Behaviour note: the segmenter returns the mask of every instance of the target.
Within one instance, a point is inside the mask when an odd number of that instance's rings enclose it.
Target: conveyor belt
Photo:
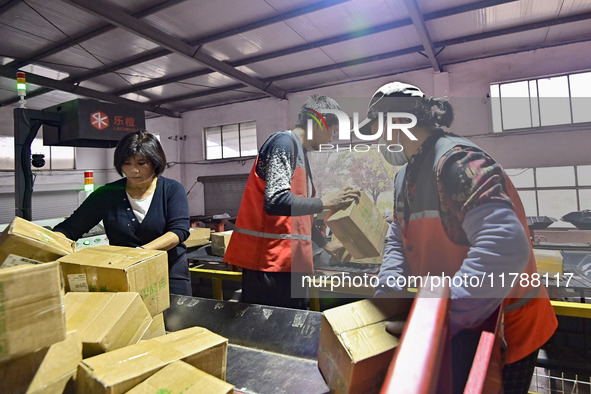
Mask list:
[[[317,312],[214,300],[202,298],[171,295],[171,306],[164,314],[166,331],[175,331],[194,326],[204,327],[229,339],[227,366],[227,381],[235,386],[237,390],[247,393],[327,393],[328,389],[317,367],[317,355],[319,339],[321,313]]]

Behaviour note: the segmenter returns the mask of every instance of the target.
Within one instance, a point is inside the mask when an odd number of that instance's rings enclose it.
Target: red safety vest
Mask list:
[[[443,275],[452,277],[460,268],[468,252],[470,246],[454,243],[446,233],[439,215],[439,196],[437,186],[437,168],[439,161],[444,154],[455,146],[476,146],[465,138],[445,135],[439,139],[420,167],[416,185],[415,197],[408,224],[403,222],[405,205],[399,195],[402,191],[406,165],[396,177],[395,188],[396,192],[395,201],[396,215],[402,226],[403,241],[406,257],[413,275],[425,276],[429,273],[432,277]],[[532,274],[537,272],[534,254],[530,244],[531,256],[523,272],[527,274],[528,280],[513,288],[503,303],[504,311],[504,329],[507,346],[506,363],[516,362],[539,348],[552,336],[558,324],[546,290],[542,283],[537,286],[531,286]],[[515,211],[526,233],[529,234],[524,210],[516,190],[509,178],[505,177],[507,192],[513,203]],[[509,279],[514,277],[506,276],[504,286],[509,286]],[[501,286],[500,278],[495,278],[494,285]]]
[[[313,273],[313,259],[311,233],[313,222],[313,215],[295,216],[288,216],[270,215],[265,212],[264,205],[265,181],[258,176],[256,172],[258,157],[251,170],[243,195],[235,227],[224,257],[225,261],[234,265],[253,270],[272,272],[290,272]],[[306,173],[304,155],[301,145],[298,140],[294,145],[296,158],[296,165],[291,182],[290,192],[299,197],[308,198],[308,179]]]

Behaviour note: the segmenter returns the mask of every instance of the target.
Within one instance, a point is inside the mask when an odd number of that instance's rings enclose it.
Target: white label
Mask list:
[[[27,264],[42,264],[41,262],[31,259],[11,254],[9,254],[4,261],[0,267],[1,268],[5,268],[22,265]]]
[[[72,274],[68,275],[68,281],[70,289],[70,291],[75,292],[89,292],[89,290],[86,278],[86,274],[82,273],[78,274]]]

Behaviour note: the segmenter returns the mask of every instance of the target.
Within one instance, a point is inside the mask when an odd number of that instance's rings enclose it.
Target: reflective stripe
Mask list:
[[[506,306],[504,309],[505,312],[510,312],[519,308],[525,305],[535,297],[539,291],[541,286],[539,284],[538,286],[534,288],[530,291],[523,297],[516,301]]]
[[[424,211],[416,212],[411,214],[409,219],[412,220],[422,219],[427,218],[436,218],[440,217],[440,214],[438,210],[426,210]]]
[[[285,234],[267,233],[235,227],[233,231],[239,232],[244,234],[258,237],[274,239],[283,239],[304,240],[312,240],[311,236],[307,235],[297,234]]]

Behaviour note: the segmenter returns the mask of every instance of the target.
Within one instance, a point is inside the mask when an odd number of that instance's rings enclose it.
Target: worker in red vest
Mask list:
[[[307,100],[301,109],[294,129],[275,133],[266,140],[260,149],[247,181],[233,233],[224,257],[224,261],[242,268],[242,302],[307,309],[307,289],[302,280],[303,274],[313,274],[312,240],[331,254],[339,253],[331,243],[327,244],[321,233],[313,225],[313,215],[322,211],[343,209],[359,199],[360,191],[346,187],[330,197],[316,198],[306,154],[307,149],[318,149],[321,144],[327,144],[338,127],[338,118],[333,114],[325,114],[319,117],[321,110],[341,109],[336,101],[329,97],[314,95]]]
[[[394,219],[388,234],[376,295],[394,297],[408,286],[405,280],[411,276],[448,278],[451,285],[450,332],[452,336],[452,363],[471,346],[475,349],[480,334],[469,329],[477,327],[501,307],[504,312],[504,331],[506,347],[503,381],[505,393],[527,393],[535,365],[538,350],[552,335],[557,327],[557,321],[543,283],[538,276],[524,210],[516,189],[500,165],[485,152],[469,140],[443,131],[440,127],[450,127],[454,117],[452,105],[445,99],[429,98],[416,86],[398,82],[393,82],[380,87],[370,100],[367,120],[361,124],[362,133],[377,134],[381,126],[385,131],[390,121],[394,127],[388,143],[399,143],[404,149],[383,150],[384,156],[393,164],[402,166],[395,179]],[[468,370],[453,375],[454,392],[463,391]]]

